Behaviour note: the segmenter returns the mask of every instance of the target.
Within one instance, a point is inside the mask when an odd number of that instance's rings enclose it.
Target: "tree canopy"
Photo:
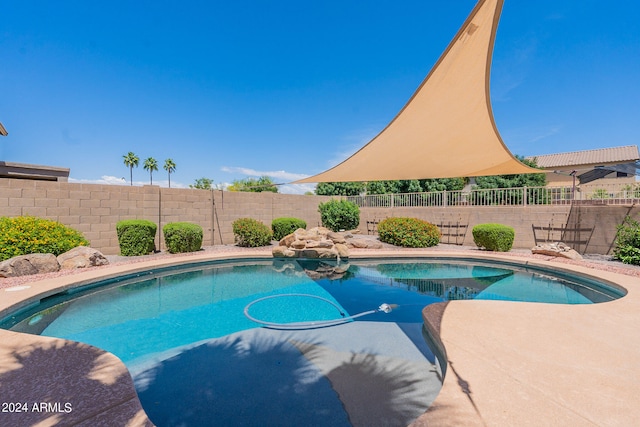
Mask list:
[[[130,170],[130,185],[133,185],[132,174],[133,167],[137,167],[139,163],[139,157],[137,156],[132,152],[127,152],[129,153],[123,156],[124,162],[124,163]]]
[[[536,187],[542,187],[546,185],[546,173],[533,173],[531,174],[501,175],[493,176],[475,177],[475,188],[482,189],[505,188]],[[526,159],[521,156],[516,155],[516,158],[523,163],[532,167],[538,168],[536,161]]]
[[[367,194],[388,194],[429,192],[448,190],[449,191],[459,190],[463,188],[465,184],[464,178],[448,178],[446,179],[403,180],[372,181],[367,183],[359,182],[337,182],[319,183],[316,188],[316,195],[335,195],[352,196],[359,195],[364,192]]]
[[[264,192],[264,191],[276,193],[278,192],[278,188],[270,177],[263,176],[257,179],[253,178],[248,178],[240,180],[234,180],[231,185],[227,188],[228,191],[251,192]]]
[[[153,180],[152,176],[153,172],[158,170],[158,164],[157,160],[152,157],[148,157],[150,158],[145,159],[143,167],[144,169],[149,171],[150,173],[150,184],[153,185]]]
[[[364,193],[369,194],[387,194],[454,191],[462,190],[467,182],[465,178],[442,178],[438,179],[404,180],[371,181],[366,183],[362,182],[333,182],[319,183],[314,192],[318,195],[331,195],[354,196]],[[546,173],[541,173],[491,176],[476,177],[474,188],[481,189],[530,187],[541,187],[546,185]],[[536,160],[528,160],[521,156],[516,155],[517,159],[526,165],[537,168]]]
[[[176,165],[174,161],[170,158],[165,160],[164,167],[163,167],[168,173],[168,183],[169,189],[171,186],[171,175],[176,169]]]
[[[358,195],[365,190],[365,184],[361,182],[327,182],[317,184],[315,191],[316,195],[332,195],[353,196]]]
[[[205,177],[195,179],[195,183],[189,185],[189,188],[196,189],[203,189],[208,190],[212,189],[213,180]]]

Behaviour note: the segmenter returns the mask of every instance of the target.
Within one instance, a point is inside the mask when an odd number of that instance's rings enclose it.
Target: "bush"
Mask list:
[[[360,220],[359,216],[360,212],[358,207],[355,203],[345,200],[332,200],[320,204],[318,209],[321,215],[322,225],[327,228],[333,231],[348,230],[356,229],[358,227]]]
[[[272,234],[270,229],[266,225],[261,222],[251,218],[240,218],[233,222],[232,227],[235,238],[238,245],[244,247],[256,247],[269,245],[272,239]]]
[[[155,251],[155,245],[154,241],[157,228],[156,224],[147,220],[123,220],[116,223],[116,228],[121,255],[126,256],[133,256],[146,255]]]
[[[515,235],[514,228],[505,225],[493,223],[488,223],[486,224],[478,224],[473,228],[472,232],[475,244],[479,247],[491,251],[507,252],[512,248]]]
[[[617,226],[617,233],[614,243],[613,258],[627,264],[640,265],[640,224],[636,221],[627,216],[621,224]]]
[[[414,218],[393,217],[395,218],[388,218],[379,222],[377,229],[380,241],[399,246],[417,248],[432,247],[439,243],[441,234],[439,229],[434,225],[426,221]]]
[[[31,216],[21,216],[17,217],[0,217],[0,262],[16,256],[38,253],[49,253],[57,256],[79,246],[89,246],[88,240],[79,232],[58,222]]]
[[[305,221],[297,218],[285,217],[280,218],[273,219],[271,226],[273,233],[273,238],[278,241],[287,235],[292,233],[296,230],[300,228],[305,229],[307,225]]]
[[[203,238],[203,230],[201,226],[196,224],[184,222],[167,223],[163,228],[163,234],[168,252],[173,253],[195,252],[201,249]]]

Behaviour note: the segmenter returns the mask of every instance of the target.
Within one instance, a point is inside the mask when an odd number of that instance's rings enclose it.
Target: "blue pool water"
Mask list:
[[[192,267],[186,271],[164,270],[76,294],[72,300],[68,295],[46,299],[38,308],[6,320],[1,326],[19,331],[63,338],[91,344],[116,354],[131,370],[144,408],[156,425],[405,425],[422,413],[436,396],[441,382],[435,357],[426,342],[423,332],[421,311],[428,304],[454,299],[491,299],[568,304],[588,304],[608,301],[621,296],[604,286],[504,266],[407,260],[354,262],[346,264],[311,261],[272,260],[221,263]],[[398,305],[391,313],[375,312],[339,326],[298,331],[266,329],[245,317],[244,309],[249,305],[251,317],[280,324],[338,319],[377,309],[383,302]],[[341,383],[345,377],[371,388],[370,379],[376,377],[385,391],[379,399],[367,399],[370,407],[363,409],[357,393]],[[400,379],[398,372],[418,378]]]

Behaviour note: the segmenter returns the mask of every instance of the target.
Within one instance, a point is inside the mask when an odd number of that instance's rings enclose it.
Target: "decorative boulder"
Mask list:
[[[296,252],[293,250],[285,246],[277,246],[273,248],[272,253],[275,258],[292,258],[296,256]]]
[[[339,233],[335,233],[324,227],[317,227],[307,230],[299,229],[281,239],[278,246],[273,249],[272,253],[275,258],[296,258],[327,259],[348,258],[349,254],[348,250],[344,244],[345,240],[344,236]]]
[[[539,254],[543,255],[559,257],[576,260],[580,260],[584,258],[576,251],[567,245],[561,242],[554,243],[548,243],[537,245],[532,249],[532,254]]]
[[[367,237],[353,236],[358,234],[358,230],[352,230],[344,232],[334,232],[324,227],[316,227],[308,230],[300,229],[282,238],[279,242],[279,246],[275,247],[272,252],[273,256],[277,258],[300,258],[323,259],[344,259],[349,258],[349,248],[378,249],[383,247],[382,242]]]
[[[60,267],[55,255],[51,254],[30,254],[13,257],[0,263],[0,277],[13,277],[37,274],[55,272],[59,271]]]
[[[66,269],[83,268],[106,265],[110,263],[101,252],[92,248],[84,246],[79,246],[58,256],[57,259],[61,269]]]
[[[359,238],[353,237],[346,240],[346,245],[348,248],[371,249],[381,249],[383,246],[381,242],[368,238]]]
[[[339,257],[344,259],[348,258],[350,254],[349,251],[348,247],[344,244],[340,243],[336,243],[334,247],[337,252]]]

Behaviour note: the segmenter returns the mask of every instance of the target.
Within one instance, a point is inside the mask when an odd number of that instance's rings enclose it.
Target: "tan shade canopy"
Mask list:
[[[320,174],[296,181],[298,183],[391,180],[463,177],[528,173],[541,173],[539,169],[530,168],[517,160],[509,151],[503,142],[496,127],[490,102],[489,87],[491,59],[498,21],[504,0],[480,0],[440,59],[412,97],[400,112],[384,130],[351,157],[334,167]]]

